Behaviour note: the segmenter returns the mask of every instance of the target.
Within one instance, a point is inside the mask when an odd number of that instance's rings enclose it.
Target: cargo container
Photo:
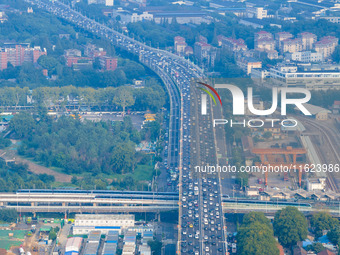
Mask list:
[[[72,238],[68,238],[66,243],[65,250],[66,252],[71,251],[80,252],[80,248],[81,248],[83,242],[83,238],[79,237],[70,237]]]

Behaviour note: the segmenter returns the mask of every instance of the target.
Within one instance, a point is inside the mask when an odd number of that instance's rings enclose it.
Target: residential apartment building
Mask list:
[[[243,39],[237,39],[237,40],[232,38],[226,37],[223,36],[221,39],[221,44],[222,48],[227,50],[231,52],[234,52],[245,51],[248,49],[246,44],[245,43]]]
[[[313,49],[314,45],[315,44],[317,40],[317,36],[315,34],[307,32],[303,32],[303,33],[298,34],[298,38],[302,39],[301,40],[302,46],[302,50],[307,51]]]
[[[271,51],[275,50],[275,41],[272,39],[262,39],[257,41],[256,48],[254,49],[262,49],[266,51]]]
[[[276,45],[278,49],[279,47],[280,49],[281,41],[283,41],[287,39],[292,39],[293,37],[293,35],[291,33],[287,32],[279,32],[275,34]]]
[[[254,48],[257,49],[261,49],[267,51],[271,51],[275,50],[275,42],[272,34],[265,31],[260,31],[254,34]]]
[[[185,40],[186,39],[180,36],[176,36],[174,39],[174,48],[176,53],[181,55],[185,53],[185,50],[187,46],[187,44]]]
[[[251,74],[253,68],[262,68],[262,62],[252,58],[244,57],[238,58],[236,62],[239,67],[247,73],[247,75]]]
[[[41,50],[40,46],[30,47],[29,44],[5,44],[5,47],[1,48],[0,49],[0,70],[3,70],[7,68],[7,66],[8,62],[12,64],[14,66],[21,66],[24,62],[35,63],[36,63],[39,57],[43,55],[47,55],[46,49]]]
[[[325,36],[327,37],[322,37],[321,40],[315,43],[315,51],[316,51],[322,54],[325,59],[330,57],[333,53],[335,49],[338,44],[338,38],[337,38],[333,36]]]
[[[256,50],[258,41],[265,40],[263,39],[269,40],[273,40],[273,35],[271,33],[264,31],[258,31],[260,32],[256,32],[254,36],[254,45]]]
[[[102,56],[98,59],[100,60],[100,64],[102,68],[103,69],[107,71],[114,71],[117,67],[118,59],[114,57]]]
[[[297,39],[288,39],[281,41],[281,45],[280,49],[282,53],[287,52],[291,53],[296,52],[298,52],[303,50],[303,47],[302,42],[300,38],[295,38]]]
[[[194,46],[194,54],[200,64],[210,66],[214,66],[217,51],[215,47],[211,46],[211,45],[204,42],[196,42]]]

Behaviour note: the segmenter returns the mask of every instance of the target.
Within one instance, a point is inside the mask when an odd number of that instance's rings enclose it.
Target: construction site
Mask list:
[[[264,131],[271,134],[271,139],[256,139],[251,136],[246,137],[242,142],[246,164],[257,166],[259,171],[249,173],[248,189],[247,196],[258,196],[259,192],[269,190],[275,190],[279,191],[290,190],[303,190],[316,193],[318,192],[339,193],[338,184],[339,180],[336,179],[336,174],[339,173],[339,162],[338,147],[340,143],[338,142],[339,136],[335,131],[326,130],[322,122],[311,119],[303,118],[297,120],[298,124],[295,128],[289,129],[268,129]],[[328,148],[322,148],[326,143]],[[329,127],[329,122],[325,124]]]

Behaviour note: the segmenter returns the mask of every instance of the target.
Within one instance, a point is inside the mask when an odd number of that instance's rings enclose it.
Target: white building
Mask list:
[[[132,22],[137,22],[145,20],[152,21],[153,19],[153,14],[151,14],[147,12],[143,12],[142,14],[133,13],[131,17],[131,22],[134,23]]]
[[[114,0],[88,0],[88,5],[93,4],[102,4],[108,6],[114,6]]]
[[[311,178],[307,180],[307,190],[310,191],[320,190],[324,190],[326,186],[326,178],[322,178],[316,179]]]
[[[304,87],[308,89],[317,90],[340,89],[340,69],[327,69],[327,66],[323,66],[313,67],[313,65],[308,68],[300,68],[299,71],[297,66],[281,66],[275,67],[270,69],[270,77],[273,82],[279,85],[283,86],[300,87]]]
[[[320,19],[324,19],[329,21],[330,22],[338,24],[340,24],[340,17],[334,17],[336,16],[332,17],[333,16],[329,17],[320,17]]]
[[[140,255],[151,255],[151,250],[149,246],[147,245],[140,245],[139,248]]]
[[[270,72],[267,70],[260,68],[252,68],[251,71],[251,75],[250,75],[252,79],[253,79],[255,83],[258,82],[260,83],[264,81],[263,80],[270,77]]]
[[[247,6],[246,10],[246,14],[248,18],[253,18],[260,19],[267,18],[267,10],[266,10],[262,7],[257,7],[249,6],[249,7]]]
[[[302,51],[304,52],[299,52],[289,53],[286,55],[289,60],[301,62],[307,63],[314,62],[322,62],[323,60],[323,56],[321,53],[308,51]]]
[[[108,214],[109,215],[103,214],[77,214],[75,218],[73,229],[73,235],[80,235],[87,234],[91,231],[96,230],[100,230],[103,234],[107,234],[111,230],[115,230],[120,232],[124,229],[131,227],[133,227],[135,223],[135,219],[134,215]]]
[[[114,6],[114,0],[105,0],[105,5],[108,6]]]

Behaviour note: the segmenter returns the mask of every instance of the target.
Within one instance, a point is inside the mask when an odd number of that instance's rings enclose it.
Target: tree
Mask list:
[[[246,214],[243,219],[243,224],[245,225],[249,225],[255,222],[259,222],[268,226],[271,227],[270,220],[263,214],[265,213],[259,212],[251,212],[247,214]]]
[[[266,132],[262,135],[264,137],[262,138],[268,139],[272,137],[272,133],[268,131]]]
[[[337,226],[330,230],[327,234],[327,236],[331,242],[335,245],[340,245],[340,227],[338,224]]]
[[[337,46],[335,49],[335,50],[332,55],[332,58],[336,63],[340,63],[340,46]]]
[[[312,227],[314,231],[316,240],[322,236],[324,230],[330,230],[336,228],[339,224],[338,220],[332,217],[332,216],[325,212],[320,212],[314,215],[313,215],[310,222]]]
[[[317,243],[313,243],[312,246],[312,250],[317,254],[326,249],[325,248],[321,243],[315,242]]]
[[[60,65],[60,63],[53,57],[45,55],[39,57],[38,62],[42,67],[42,68],[47,69],[49,73],[51,73],[55,71],[58,65]]]
[[[54,230],[51,230],[49,234],[49,240],[53,240],[54,241],[57,237],[56,231],[55,233]]]
[[[120,87],[116,89],[116,94],[113,99],[113,103],[123,108],[123,113],[125,116],[125,111],[126,107],[131,106],[134,104],[135,100],[133,97],[131,90],[127,87]]]
[[[148,241],[148,245],[150,246],[152,254],[157,255],[161,255],[162,244],[163,243],[156,240],[153,241]]]
[[[295,207],[288,206],[288,207],[276,212],[274,219],[273,228],[274,226],[274,232],[278,239],[281,245],[285,247],[291,247],[297,244],[297,242],[305,240],[307,237],[308,229],[307,231],[308,226],[307,221],[304,215]]]
[[[11,222],[15,222],[18,216],[18,214],[16,210],[14,209],[1,209],[0,212],[0,221],[11,223]]]
[[[273,231],[271,227],[266,224],[261,223],[262,219],[259,221],[254,221],[250,220],[251,224],[248,225],[243,223],[238,232],[237,236],[239,251],[238,249],[238,254],[243,255],[250,255],[248,254],[257,255],[269,254],[274,255],[279,255],[279,250],[277,247],[277,243],[273,235]]]
[[[33,118],[30,114],[25,112],[21,112],[21,113],[15,115],[10,122],[9,127],[12,131],[14,131],[16,135],[20,138],[23,138],[28,136],[32,131],[35,125],[35,122]]]

